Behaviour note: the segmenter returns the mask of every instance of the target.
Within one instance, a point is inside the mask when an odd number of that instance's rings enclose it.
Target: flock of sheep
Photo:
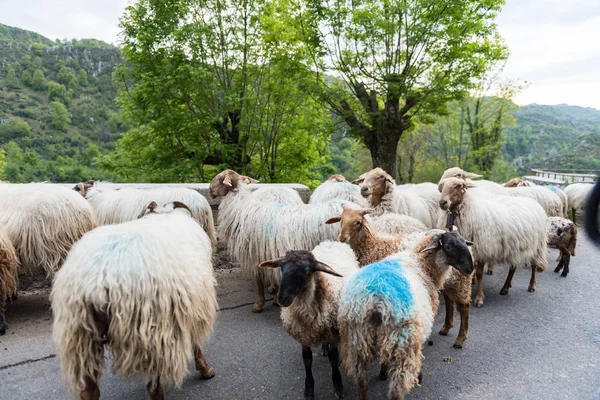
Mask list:
[[[516,177],[502,186],[456,167],[446,170],[438,183],[397,185],[391,176],[378,167],[349,182],[341,175],[334,175],[315,190],[306,205],[295,190],[279,187],[265,187],[252,192],[249,186],[257,181],[227,169],[210,182],[209,194],[221,198],[216,228],[208,201],[198,192],[185,188],[115,189],[101,182],[85,181],[72,190],[52,184],[0,184],[0,335],[9,328],[4,315],[7,300],[16,300],[19,275],[42,269],[53,279],[51,298],[54,321],[53,334],[69,393],[86,400],[98,399],[105,350],[112,352],[112,371],[123,376],[140,375],[146,380],[149,399],[164,399],[162,384],[179,386],[187,372],[187,364],[192,355],[199,375],[206,380],[215,375],[200,349],[213,328],[217,305],[212,259],[218,237],[233,260],[240,263],[257,285],[257,296],[251,311],[260,313],[265,303],[265,290],[276,294],[284,330],[300,343],[306,372],[304,398],[314,399],[311,346],[322,346],[330,361],[335,395],[344,396],[339,363],[355,382],[360,399],[368,398],[367,364],[375,360],[381,363],[380,379],[389,380],[389,399],[400,399],[421,381],[422,345],[430,336],[442,293],[445,301],[446,317],[440,334],[447,335],[454,324],[455,303],[460,316],[460,329],[454,346],[461,349],[468,337],[472,280],[476,277],[477,289],[474,306],[484,306],[482,281],[485,264],[492,275],[494,264],[509,264],[509,273],[500,294],[508,294],[517,265],[531,264],[530,293],[536,290],[536,273],[547,269],[547,245],[561,250],[556,271],[567,277],[571,255],[575,255],[577,229],[566,213],[584,208],[590,184],[572,184],[565,189],[532,186]]]

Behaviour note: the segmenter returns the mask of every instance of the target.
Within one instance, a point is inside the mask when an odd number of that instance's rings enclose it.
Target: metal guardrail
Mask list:
[[[537,179],[544,184],[557,184],[564,185],[572,183],[594,183],[597,179],[597,174],[570,173],[566,172],[562,172],[548,171],[536,169],[531,169],[535,176],[528,176],[525,178],[530,178],[535,184]]]

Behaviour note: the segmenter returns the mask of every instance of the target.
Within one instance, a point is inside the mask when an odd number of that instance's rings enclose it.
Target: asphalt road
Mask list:
[[[463,350],[452,348],[458,328],[454,328],[448,338],[437,335],[444,315],[438,315],[432,337],[434,344],[425,348],[424,381],[421,387],[413,389],[407,399],[600,399],[600,276],[599,253],[581,232],[576,256],[572,259],[570,276],[562,278],[553,272],[557,251],[552,249],[548,257],[552,268],[538,277],[536,293],[527,293],[529,270],[519,269],[515,275],[511,292],[506,296],[499,295],[508,268],[497,267],[494,276],[484,276],[485,306],[481,309],[471,308],[470,336]],[[279,319],[279,310],[268,303],[263,314],[251,314],[249,304],[253,298],[252,286],[241,278],[238,270],[218,271],[220,312],[212,339],[203,349],[207,359],[214,367],[217,377],[203,382],[191,372],[180,389],[168,388],[165,393],[167,399],[302,399],[304,374],[300,346],[283,331]],[[9,306],[7,317],[11,325],[6,335],[0,338],[0,399],[67,399],[54,346],[51,340],[51,318],[47,290],[22,294],[17,303]],[[107,367],[100,386],[102,399],[145,399],[145,384],[134,379],[124,380],[111,374]],[[313,367],[316,383],[316,399],[334,398],[327,358],[315,354]],[[385,399],[386,383],[377,380],[377,366],[372,366],[370,396],[374,399]],[[348,399],[356,398],[352,382],[344,375],[345,395]]]

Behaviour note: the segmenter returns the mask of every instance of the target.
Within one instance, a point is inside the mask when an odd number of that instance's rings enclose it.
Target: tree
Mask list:
[[[52,101],[57,100],[61,102],[66,105],[68,105],[70,101],[70,96],[65,86],[61,84],[52,81],[48,81],[47,86],[49,95],[49,99]]]
[[[492,62],[506,58],[507,51],[496,31],[494,20],[505,0],[469,0],[447,1],[413,0],[398,1],[386,0],[371,0],[360,2],[349,0],[306,0],[295,2],[280,0],[286,4],[293,4],[290,18],[282,13],[281,19],[292,18],[312,56],[313,67],[321,76],[328,75],[332,78],[321,79],[320,100],[346,121],[355,136],[361,139],[370,150],[373,166],[382,167],[394,176],[396,172],[396,151],[398,142],[403,133],[412,127],[419,116],[440,113],[448,101],[461,98],[488,69]]]
[[[61,103],[53,100],[50,104],[51,111],[52,123],[53,127],[57,129],[62,131],[66,131],[68,126],[71,122],[66,107]]]
[[[16,74],[14,66],[10,63],[7,68],[6,83],[7,87],[13,89],[17,89],[21,86],[18,78]]]
[[[33,75],[32,87],[36,90],[38,91],[42,91],[46,90],[47,85],[45,77],[43,71],[40,69],[36,69]]]
[[[26,86],[30,86],[30,88],[33,84],[33,79],[31,73],[27,70],[23,70],[23,71],[21,74],[21,79]]]

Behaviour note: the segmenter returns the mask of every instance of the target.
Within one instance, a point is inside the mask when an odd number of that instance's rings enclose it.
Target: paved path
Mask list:
[[[494,276],[484,276],[486,303],[483,309],[472,309],[470,337],[462,351],[452,347],[458,327],[447,338],[437,335],[444,315],[438,315],[432,337],[434,345],[425,349],[423,386],[412,391],[407,399],[600,399],[600,254],[581,232],[577,257],[573,258],[569,278],[561,278],[550,270],[538,276],[537,292],[527,293],[529,270],[519,269],[515,275],[511,291],[507,297],[498,295],[508,269],[498,267]],[[302,399],[304,373],[299,345],[285,334],[280,324],[277,309],[268,304],[261,315],[252,314],[247,303],[253,299],[252,286],[242,280],[238,270],[219,271],[219,300],[222,310],[218,313],[216,329],[210,342],[205,348],[205,354],[218,375],[210,381],[202,381],[192,374],[185,380],[181,390],[171,389],[166,390],[166,399]],[[7,317],[11,325],[7,335],[0,337],[0,399],[68,399],[61,380],[59,364],[54,346],[50,338],[51,320],[47,291],[21,295],[17,303],[9,306]],[[145,385],[132,379],[124,381],[110,373],[107,369],[101,383],[102,399],[145,400]],[[317,399],[333,399],[328,360],[317,355],[313,362]],[[376,380],[377,366],[372,366],[370,394],[373,399],[385,398],[386,384]],[[353,384],[344,376],[346,398],[355,399]],[[549,257],[553,269],[556,250],[551,250]]]

